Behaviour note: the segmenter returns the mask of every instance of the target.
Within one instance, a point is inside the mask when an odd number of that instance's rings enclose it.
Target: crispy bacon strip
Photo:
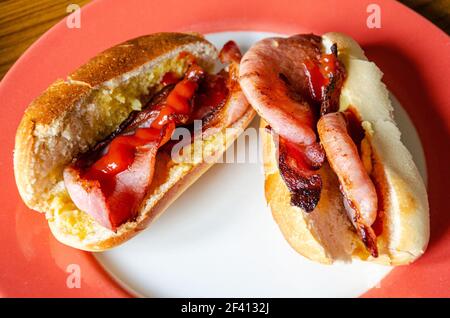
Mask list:
[[[302,208],[306,211],[312,211],[319,201],[321,189],[320,175],[314,171],[322,165],[325,156],[323,150],[317,142],[316,123],[319,116],[338,109],[340,91],[345,75],[345,70],[337,58],[337,49],[336,45],[331,46],[332,54],[323,54],[321,48],[321,37],[311,34],[301,34],[285,38],[271,38],[260,41],[254,45],[244,56],[240,70],[240,82],[249,100],[258,112],[281,138],[279,144],[279,164],[280,172],[291,193],[291,203]],[[316,157],[311,160],[306,160],[312,153]]]
[[[325,159],[324,151],[318,142],[307,146],[299,146],[288,141],[271,130],[269,126],[265,128],[271,132],[276,143],[278,163],[280,173],[291,194],[291,204],[299,207],[307,212],[311,212],[317,206],[320,196],[322,185],[322,181],[320,176],[316,170],[321,167]]]
[[[242,55],[239,48],[235,42],[233,41],[229,41],[225,43],[223,47],[219,53],[219,58],[221,62],[227,64],[231,64],[232,62],[237,63],[239,64],[242,57]]]
[[[258,113],[271,127],[276,133],[293,143],[308,145],[316,142],[315,125],[315,112],[311,104],[309,84],[303,65],[305,61],[316,61],[321,51],[321,37],[309,34],[305,34],[284,38],[267,38],[256,43],[247,51],[242,60],[240,70],[240,83],[249,101]]]
[[[279,138],[278,142],[274,139],[278,147],[278,152],[277,156],[280,173],[291,194],[291,204],[299,207],[308,212],[312,211],[319,201],[322,183],[320,175],[315,170],[322,164],[324,156],[317,139],[315,131],[315,120],[319,111],[314,109],[314,101],[310,95],[310,84],[303,65],[304,61],[316,61],[320,55],[321,38],[311,34],[297,35],[287,38],[269,38],[258,42],[244,55],[240,69],[240,83],[248,99],[259,114],[271,126],[272,136]]]
[[[203,129],[208,135],[216,132],[217,128],[227,127],[238,119],[244,114],[248,107],[248,103],[242,91],[238,81],[239,71],[239,65],[242,55],[236,43],[232,41],[228,41],[219,53],[219,57],[222,63],[228,64],[226,69],[224,69],[215,75],[208,75],[205,81],[200,84],[199,94],[195,97],[194,102],[196,111],[192,119],[203,119]]]
[[[323,94],[320,107],[320,115],[322,116],[328,113],[333,112],[337,112],[339,109],[339,100],[342,86],[345,79],[346,73],[344,67],[337,58],[337,45],[335,42],[331,47],[331,51],[335,59],[331,62],[334,64],[334,70],[329,73],[330,77],[328,84],[324,88]]]
[[[342,113],[331,113],[321,117],[318,123],[318,130],[321,142],[325,150],[329,163],[339,179],[341,190],[344,196],[344,203],[349,217],[361,238],[374,257],[377,256],[376,236],[371,227],[377,217],[378,203],[378,199],[375,187],[366,170],[359,156],[357,147],[348,133],[345,117]]]

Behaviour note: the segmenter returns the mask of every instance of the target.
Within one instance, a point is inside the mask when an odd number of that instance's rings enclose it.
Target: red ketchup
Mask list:
[[[167,72],[163,77],[161,81],[162,84],[164,85],[168,85],[177,83],[179,81],[179,77],[173,72]]]
[[[318,101],[322,101],[325,88],[326,88],[337,69],[337,57],[333,54],[323,54],[320,59],[316,62],[310,60],[304,61],[305,72],[308,78],[311,90],[311,94],[314,100]]]
[[[102,175],[98,172],[108,176],[113,176],[127,169],[134,159],[134,155],[136,148],[157,140],[161,140],[159,144],[161,146],[169,140],[175,128],[175,123],[172,115],[177,113],[182,114],[189,114],[190,110],[190,100],[193,96],[198,86],[197,83],[188,79],[184,79],[177,83],[167,97],[166,103],[160,107],[159,113],[148,128],[137,128],[134,133],[129,135],[121,135],[113,139],[106,154],[99,159],[89,168],[88,173],[96,176],[96,179]]]
[[[188,63],[190,64],[194,64],[196,61],[196,57],[191,53],[187,51],[183,51],[179,53],[178,58],[180,59],[187,58]]]

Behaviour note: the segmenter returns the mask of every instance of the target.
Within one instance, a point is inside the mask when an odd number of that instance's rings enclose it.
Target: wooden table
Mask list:
[[[82,6],[89,2],[89,0],[8,0],[4,1],[0,0],[0,79],[23,52],[40,36],[52,26],[62,19],[67,15],[66,9],[68,5],[73,3]],[[448,34],[450,34],[450,0],[400,0],[433,22],[440,27]]]

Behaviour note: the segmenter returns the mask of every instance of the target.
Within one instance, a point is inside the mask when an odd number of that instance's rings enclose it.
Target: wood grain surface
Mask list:
[[[89,0],[10,0],[0,1],[0,80],[7,71],[27,48],[43,34],[55,24],[68,15],[66,9],[69,4],[77,4],[82,6],[89,2]]]
[[[52,26],[62,19],[67,16],[66,8],[70,4],[77,4],[82,6],[89,2],[88,0],[0,0],[0,80],[11,66],[30,45]],[[450,0],[400,0],[402,2],[421,14],[441,28],[448,34],[450,34]]]

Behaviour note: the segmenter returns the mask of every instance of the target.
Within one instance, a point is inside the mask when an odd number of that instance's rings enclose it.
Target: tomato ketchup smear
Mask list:
[[[330,83],[331,79],[334,75],[337,69],[337,60],[336,56],[332,53],[328,54],[322,54],[317,63],[311,60],[306,60],[304,63],[306,76],[307,76],[309,81],[311,94],[314,100],[320,102],[324,97],[325,89]]]
[[[337,44],[333,44],[331,47],[331,54],[322,54],[314,59],[308,59],[303,62],[304,70],[306,76],[308,80],[310,94],[313,104],[318,104],[321,110],[315,109],[317,114],[324,115],[331,112],[337,112],[339,109],[339,101],[341,89],[346,76],[345,66],[339,61],[338,57]]]
[[[96,161],[88,170],[86,174],[87,177],[91,176],[97,179],[106,178],[114,176],[128,168],[134,162],[134,155],[137,148],[152,142],[159,141],[159,147],[165,144],[171,137],[176,127],[176,114],[188,115],[191,111],[190,102],[199,85],[196,78],[205,72],[198,66],[196,66],[189,71],[197,76],[190,76],[178,82],[168,95],[166,101],[163,105],[158,105],[159,112],[150,125],[150,127],[142,128],[138,128],[131,134],[122,135],[118,136],[111,141],[106,154]],[[166,84],[174,82],[174,75],[168,72],[163,78]],[[170,82],[167,80],[170,76]]]

